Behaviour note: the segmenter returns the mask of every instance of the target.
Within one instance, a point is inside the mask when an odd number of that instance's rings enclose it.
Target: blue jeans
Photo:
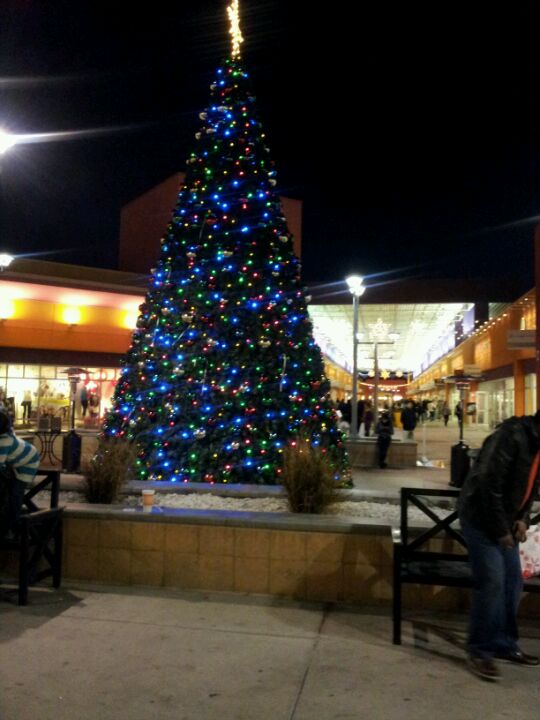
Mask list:
[[[391,440],[390,436],[379,435],[377,439],[378,451],[378,462],[381,469],[385,464],[386,459]]]
[[[461,520],[461,525],[468,548],[473,580],[472,600],[469,624],[468,651],[470,655],[483,658],[491,658],[495,654],[506,654],[518,648],[517,612],[521,596],[523,583],[518,544],[511,548],[503,548],[491,540],[480,530]]]

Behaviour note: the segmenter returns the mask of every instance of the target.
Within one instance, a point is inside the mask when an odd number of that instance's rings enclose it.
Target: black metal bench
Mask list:
[[[62,559],[62,530],[63,508],[58,506],[60,485],[60,472],[55,470],[39,470],[36,477],[39,481],[24,493],[21,512],[16,525],[14,537],[5,537],[0,539],[0,549],[18,555],[18,605],[26,605],[28,600],[28,587],[51,576],[53,588],[59,588],[61,581]],[[43,490],[50,490],[49,508],[40,509],[33,500]]]
[[[473,585],[468,559],[466,544],[460,529],[458,516],[455,507],[459,489],[433,489],[401,488],[401,515],[400,528],[392,528],[393,552],[393,644],[401,644],[402,605],[402,584],[417,584],[469,588]],[[525,592],[540,592],[540,576],[525,580],[524,587]],[[417,522],[412,529],[408,510],[413,507],[419,509],[424,515],[421,525]],[[433,549],[435,539],[443,540],[444,551],[440,551]],[[540,521],[540,512],[531,518],[531,525]]]

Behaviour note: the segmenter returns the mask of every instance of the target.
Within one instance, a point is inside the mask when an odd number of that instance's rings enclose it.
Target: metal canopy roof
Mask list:
[[[470,303],[384,304],[363,304],[360,298],[359,313],[359,331],[358,364],[359,370],[373,370],[374,339],[378,341],[379,368],[383,371],[417,374],[428,356],[441,356],[453,347],[454,322],[470,307]],[[325,354],[347,370],[352,370],[353,346],[353,311],[352,302],[346,305],[309,305],[309,313],[313,323],[315,338]],[[400,334],[398,339],[390,339],[394,333]]]

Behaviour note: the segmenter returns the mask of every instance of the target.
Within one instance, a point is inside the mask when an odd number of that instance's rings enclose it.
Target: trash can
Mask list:
[[[81,448],[81,437],[74,430],[70,430],[65,436],[63,440],[62,463],[62,467],[65,472],[77,472],[80,470]]]
[[[460,440],[457,444],[451,447],[451,456],[450,479],[449,485],[453,487],[461,488],[468,472],[470,468],[469,446]]]

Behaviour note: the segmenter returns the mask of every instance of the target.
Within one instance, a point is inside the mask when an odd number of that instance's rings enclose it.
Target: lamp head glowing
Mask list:
[[[2,154],[8,150],[16,144],[16,137],[5,131],[0,129],[0,154]]]
[[[366,288],[363,284],[363,279],[361,276],[353,275],[346,278],[346,281],[350,291],[353,295],[359,297],[364,293]]]
[[[7,253],[0,253],[0,272],[1,272],[5,269],[11,264],[14,259],[15,258],[11,255]]]

